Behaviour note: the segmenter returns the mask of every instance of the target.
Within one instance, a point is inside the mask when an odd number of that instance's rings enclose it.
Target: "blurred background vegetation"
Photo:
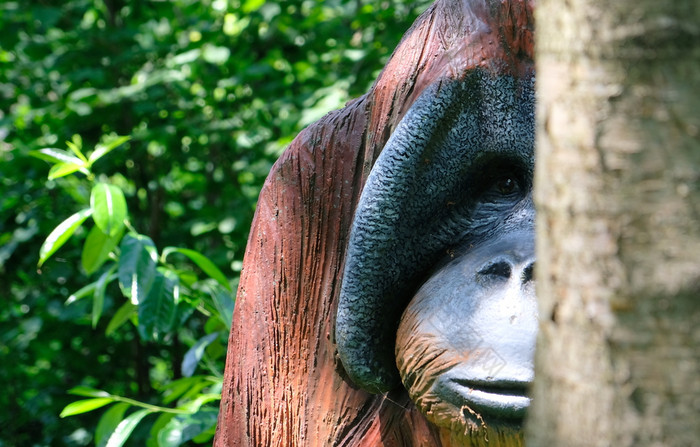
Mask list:
[[[227,334],[207,316],[206,305],[195,293],[187,304],[204,312],[193,312],[170,332],[156,339],[140,336],[136,324],[125,324],[105,335],[106,329],[126,299],[115,281],[105,288],[102,316],[93,329],[90,297],[66,304],[67,298],[105,272],[88,274],[81,265],[81,251],[88,231],[82,228],[41,267],[37,267],[40,245],[59,223],[88,204],[91,190],[85,176],[75,175],[48,180],[49,164],[28,154],[45,147],[66,148],[65,142],[80,134],[84,148],[91,148],[110,135],[131,136],[131,140],[96,162],[92,169],[98,180],[117,186],[126,194],[130,224],[153,241],[158,250],[170,246],[194,249],[211,259],[235,289],[257,196],[271,165],[301,128],[367,90],[404,32],[430,2],[426,0],[345,1],[293,0],[25,0],[0,2],[0,348],[0,446],[53,446],[92,445],[104,409],[59,419],[62,408],[79,398],[66,393],[76,386],[96,388],[147,403],[174,407],[177,396],[173,386],[191,375],[216,379],[222,372]],[[125,445],[159,445],[152,434],[156,416],[148,416],[135,430]],[[200,365],[183,367],[184,356],[205,334],[222,333],[218,338],[209,338]],[[182,263],[181,272],[204,276],[197,265]]]

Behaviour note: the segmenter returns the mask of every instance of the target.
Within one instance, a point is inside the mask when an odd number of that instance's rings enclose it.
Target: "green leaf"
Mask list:
[[[94,292],[97,286],[97,282],[93,282],[83,287],[69,296],[69,297],[64,304],[67,305],[72,304],[72,303],[89,295],[94,295]]]
[[[211,286],[209,292],[216,309],[218,318],[226,325],[229,330],[231,329],[233,312],[235,305],[235,300],[230,292],[221,288],[218,284]]]
[[[92,327],[95,328],[103,310],[105,297],[105,291],[107,284],[118,276],[114,274],[118,266],[115,264],[101,275],[97,282],[97,286],[95,290],[93,301],[92,316]]]
[[[105,391],[83,386],[78,386],[67,390],[69,394],[87,397],[110,397],[111,395]]]
[[[111,434],[122,420],[127,409],[131,407],[131,405],[127,403],[118,403],[106,411],[102,416],[99,421],[95,431],[95,445],[99,447],[104,447],[104,446],[109,438],[109,434]]]
[[[73,141],[67,141],[66,143],[69,148],[77,157],[87,165],[88,165],[88,160],[82,152],[82,138],[77,134],[73,136]]]
[[[98,183],[93,188],[91,192],[90,203],[93,213],[93,219],[98,227],[106,234],[112,236],[116,236],[123,228],[127,212],[126,200],[122,191],[119,187],[103,183]]]
[[[179,278],[181,283],[190,288],[198,281],[198,277],[192,270],[186,269],[177,269],[176,272]]]
[[[92,209],[84,209],[69,217],[56,227],[49,235],[42,245],[39,252],[40,258],[38,263],[39,267],[69,239],[73,234],[92,213]]]
[[[82,149],[83,143],[82,138],[80,134],[74,134],[71,139],[71,141],[67,141],[66,144],[68,145],[74,144],[79,150]]]
[[[176,307],[179,300],[179,279],[175,273],[167,269],[161,269],[156,274],[153,284],[145,298],[139,302],[138,309],[138,316],[139,332],[145,340],[151,340],[156,339],[173,329],[176,313]]]
[[[203,356],[206,347],[218,338],[220,334],[219,332],[214,332],[199,339],[185,354],[182,363],[181,370],[183,377],[190,377],[194,374],[197,365]]]
[[[80,159],[70,154],[71,153],[62,149],[54,148],[43,148],[37,151],[30,151],[28,155],[53,163],[60,163],[81,164],[82,162]]]
[[[117,246],[122,237],[124,228],[116,236],[111,236],[105,233],[98,227],[94,226],[89,232],[84,244],[81,256],[81,263],[88,276],[96,271],[109,259],[109,255]]]
[[[115,401],[114,399],[105,397],[106,398],[100,398],[86,399],[70,403],[64,408],[60,414],[61,419],[62,418],[91,411],[109,404]]]
[[[177,399],[179,404],[177,408],[181,410],[184,410],[190,413],[197,411],[201,405],[200,403],[195,403],[193,407],[189,407],[198,397],[210,395],[210,393],[206,394],[202,394],[203,389],[211,386],[213,382],[209,377],[194,376],[186,379],[192,379],[193,381],[189,389],[188,389]],[[217,395],[219,399],[221,398],[220,387]],[[218,386],[217,382],[216,386]]]
[[[92,164],[100,158],[131,139],[131,136],[120,136],[115,139],[107,143],[102,143],[97,145],[95,150],[89,155],[89,163]]]
[[[249,14],[259,9],[265,2],[265,0],[246,0],[243,4],[241,9],[244,13]]]
[[[120,327],[133,316],[136,312],[138,307],[129,301],[127,301],[120,307],[109,322],[105,332],[105,335],[109,336]]]
[[[51,180],[65,176],[73,173],[77,171],[80,171],[87,175],[89,174],[84,163],[78,159],[80,163],[59,163],[52,166],[50,170],[48,175],[48,179]]]
[[[221,393],[208,393],[206,394],[200,394],[193,400],[185,403],[176,407],[179,409],[185,410],[190,413],[194,413],[200,410],[203,405],[210,402],[220,400],[221,398]]]
[[[178,399],[185,393],[192,389],[195,383],[201,381],[201,377],[183,377],[183,378],[176,380],[165,386],[164,391],[163,403],[167,405],[174,401]]]
[[[231,287],[226,277],[216,266],[216,265],[203,255],[196,251],[189,249],[173,247],[166,247],[163,252],[163,259],[165,259],[169,253],[175,252],[183,254],[189,258],[203,271],[210,277],[216,280],[220,284],[228,290],[231,291]]]
[[[214,408],[205,408],[194,414],[176,415],[158,434],[159,447],[176,447],[181,445],[214,426],[217,422],[218,414],[218,410]]]
[[[124,295],[131,299],[132,304],[138,304],[144,300],[151,288],[156,275],[156,265],[157,255],[155,245],[151,239],[146,236],[134,233],[128,233],[122,240],[120,245],[121,253],[119,261],[119,268],[118,273],[120,286]]]
[[[176,415],[172,413],[161,413],[156,419],[152,425],[149,433],[149,437],[146,441],[146,447],[160,447],[160,444],[158,442],[158,434]]]
[[[126,441],[136,427],[143,418],[153,411],[146,409],[142,409],[130,414],[127,418],[123,419],[109,437],[105,445],[107,447],[121,447]]]

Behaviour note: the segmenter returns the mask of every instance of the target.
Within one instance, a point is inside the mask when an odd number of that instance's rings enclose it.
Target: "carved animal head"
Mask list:
[[[302,130],[274,166],[260,194],[240,281],[230,337],[216,445],[257,447],[262,445],[375,447],[480,446],[488,432],[490,445],[517,444],[523,440],[517,429],[528,401],[524,390],[531,379],[535,316],[532,280],[534,211],[531,198],[533,159],[533,39],[532,0],[437,0],[408,31],[369,93]]]
[[[534,208],[531,195],[534,160],[534,75],[518,76],[474,67],[458,79],[441,80],[428,87],[407,112],[382,151],[369,176],[356,210],[349,242],[336,323],[336,337],[339,355],[350,380],[368,391],[381,394],[397,386],[399,376],[413,400],[430,421],[455,433],[468,433],[485,426],[519,427],[529,403],[526,391],[533,378],[533,362],[537,315],[532,272],[534,264]]]

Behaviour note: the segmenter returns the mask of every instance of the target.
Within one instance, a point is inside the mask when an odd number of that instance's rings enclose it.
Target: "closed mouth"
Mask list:
[[[448,387],[453,393],[457,394],[464,405],[481,414],[499,419],[516,420],[524,418],[531,400],[527,395],[530,383],[517,381],[487,381],[456,379],[451,379]]]

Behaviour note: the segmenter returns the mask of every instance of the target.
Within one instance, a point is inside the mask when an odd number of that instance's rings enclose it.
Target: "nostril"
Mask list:
[[[494,263],[490,264],[482,269],[478,273],[485,276],[496,276],[506,278],[510,278],[511,274],[511,266],[507,262],[499,261]]]
[[[533,262],[526,267],[523,272],[522,279],[523,284],[524,284],[533,280],[534,270],[535,263]]]

